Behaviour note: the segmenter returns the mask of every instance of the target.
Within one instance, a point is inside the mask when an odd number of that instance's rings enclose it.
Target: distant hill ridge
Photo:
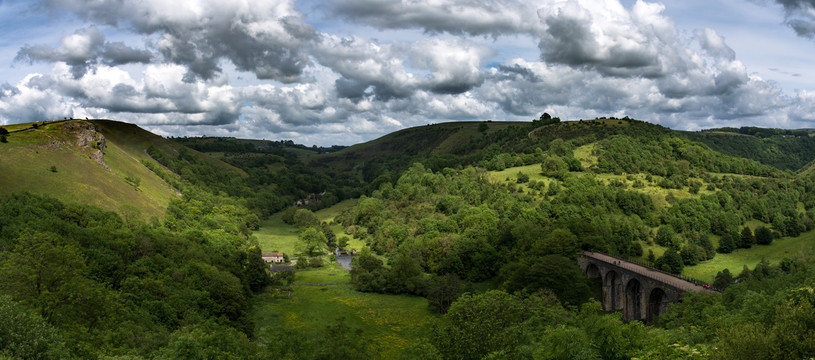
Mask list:
[[[215,174],[210,181],[225,182],[209,190],[230,189],[229,179],[254,177],[263,172],[278,172],[276,179],[249,181],[257,189],[262,189],[270,181],[277,181],[275,204],[262,211],[276,211],[290,201],[330,189],[334,184],[333,200],[356,196],[379,187],[382,182],[395,182],[401,172],[416,161],[438,172],[442,168],[475,165],[494,169],[540,162],[533,155],[540,150],[547,151],[554,140],[569,141],[573,148],[620,136],[649,141],[663,137],[684,138],[692,147],[694,154],[676,155],[675,162],[687,155],[709,160],[719,157],[714,152],[756,161],[783,170],[799,171],[804,174],[815,172],[815,137],[807,130],[787,130],[752,128],[726,128],[697,132],[674,131],[658,125],[632,119],[602,118],[591,120],[563,121],[553,118],[546,121],[516,122],[480,121],[440,123],[403,129],[370,141],[348,147],[310,148],[287,141],[272,142],[229,138],[182,138],[166,139],[131,124],[108,120],[63,120],[3,126],[10,132],[6,137],[8,142],[0,144],[0,164],[5,170],[0,175],[0,194],[24,191],[47,194],[66,201],[94,204],[110,210],[119,210],[126,205],[134,207],[145,216],[162,216],[170,200],[179,196],[178,184],[167,177],[163,179],[144,165],[160,163],[147,153],[176,159],[176,177],[185,175],[177,172],[188,158],[207,165]],[[621,159],[616,156],[601,156],[597,171],[611,171]],[[316,174],[326,178],[303,187],[300,179],[313,178]],[[604,141],[605,146],[640,146],[646,142],[626,144]],[[257,151],[256,156],[226,156],[247,151]],[[607,150],[601,147],[592,147],[597,154],[584,154],[595,157]],[[293,183],[282,186],[278,181],[289,176]],[[255,207],[263,207],[264,199],[254,199]],[[301,162],[313,170],[311,174],[297,164]],[[191,149],[212,152],[212,156]],[[652,142],[650,146],[663,146]]]

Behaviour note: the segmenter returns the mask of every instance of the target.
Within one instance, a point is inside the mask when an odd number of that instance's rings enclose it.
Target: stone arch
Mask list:
[[[585,272],[588,279],[588,283],[591,294],[594,298],[598,299],[603,300],[603,280],[601,271],[597,265],[593,263],[589,263],[585,268]]]
[[[633,278],[626,283],[625,292],[625,305],[624,318],[630,320],[642,320],[642,286],[638,280]]]
[[[603,280],[603,291],[606,301],[605,300],[606,310],[612,311],[624,308],[623,307],[623,297],[620,290],[622,279],[621,275],[613,270],[607,271]]]
[[[589,279],[601,278],[602,277],[600,271],[600,270],[595,264],[591,263],[590,262],[586,269],[586,274]]]
[[[654,288],[649,295],[646,316],[646,321],[650,323],[654,321],[657,317],[665,312],[669,301],[668,297],[663,289],[659,288]]]

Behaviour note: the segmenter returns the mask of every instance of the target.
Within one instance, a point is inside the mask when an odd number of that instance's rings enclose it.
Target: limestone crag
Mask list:
[[[74,134],[74,143],[80,150],[84,152],[92,159],[109,171],[110,169],[105,162],[104,157],[104,151],[106,147],[106,141],[104,136],[98,131],[94,125],[88,122],[73,122],[63,125],[68,131]]]

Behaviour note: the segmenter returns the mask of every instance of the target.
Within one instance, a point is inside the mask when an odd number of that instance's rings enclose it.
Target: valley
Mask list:
[[[808,133],[746,129],[696,133],[679,132],[637,120],[609,118],[565,122],[542,118],[531,122],[456,122],[405,129],[370,142],[347,147],[311,148],[292,143],[228,138],[162,138],[129,124],[103,120],[46,122],[8,135],[0,153],[0,229],[0,312],[17,323],[0,323],[0,336],[26,336],[25,348],[0,340],[9,357],[80,358],[249,358],[325,359],[636,358],[644,359],[739,358],[741,343],[775,354],[813,354],[807,338],[813,304],[807,295],[815,274],[815,180],[810,171],[815,155],[807,153]],[[590,281],[575,260],[580,251],[603,252],[714,285],[724,293],[687,294],[655,320],[624,322],[619,311],[603,311],[600,284]],[[350,272],[335,261],[335,248],[355,253]],[[284,263],[266,264],[263,255],[282,251]],[[745,151],[752,138],[764,145],[760,152]],[[42,269],[57,269],[63,278],[44,276]],[[800,337],[785,337],[793,326],[804,331]],[[783,162],[785,150],[796,159]],[[750,336],[764,333],[772,342]]]

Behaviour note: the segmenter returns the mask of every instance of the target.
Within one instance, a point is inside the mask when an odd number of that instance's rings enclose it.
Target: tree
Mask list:
[[[542,239],[542,240],[535,243],[534,248],[535,252],[539,255],[547,255],[554,254],[566,257],[573,257],[577,251],[577,244],[578,238],[567,229],[559,229],[554,230]]]
[[[568,171],[569,167],[567,163],[559,156],[555,155],[546,155],[541,165],[541,171],[542,175],[556,178],[562,180],[565,175]]]
[[[7,129],[3,127],[0,127],[0,135],[8,135],[9,133]]]
[[[445,314],[447,313],[449,308],[461,293],[463,289],[463,285],[459,279],[455,274],[447,274],[440,276],[434,276],[428,283],[427,292],[426,296],[431,307],[432,308],[440,313]]]
[[[688,244],[681,249],[680,254],[683,264],[690,266],[695,265],[699,263],[700,259],[704,253],[704,250],[700,246],[693,244]]]
[[[267,271],[267,266],[262,257],[261,249],[256,246],[251,246],[248,251],[245,266],[245,271],[247,282],[251,290],[255,292],[262,290],[265,286],[269,284],[271,279]]]
[[[526,183],[529,181],[529,175],[520,171],[519,171],[517,175],[517,183],[521,184]]]
[[[302,247],[307,252],[309,257],[314,256],[315,251],[316,252],[320,253],[325,251],[325,247],[326,239],[325,235],[320,231],[313,227],[308,227],[299,234],[299,240]]]
[[[772,243],[773,239],[773,235],[771,230],[763,226],[759,226],[755,232],[755,239],[758,244],[764,245],[768,245]]]
[[[719,241],[719,245],[717,249],[719,253],[727,254],[732,252],[736,247],[733,235],[729,232],[722,235]]]
[[[309,227],[317,227],[320,222],[311,210],[305,209],[297,209],[292,217],[292,224],[296,227],[302,229]]]
[[[0,135],[0,143],[7,143],[8,141],[6,135]]]
[[[521,300],[515,296],[499,290],[491,290],[481,294],[474,294],[466,293],[453,303],[445,317],[447,321],[444,325],[436,329],[433,337],[434,343],[445,359],[481,359],[492,353],[498,353],[503,351],[506,358],[514,358],[505,352],[514,351],[522,337],[522,329],[520,325],[526,315],[526,311]]]
[[[86,268],[85,261],[80,252],[75,246],[64,243],[58,236],[51,233],[29,232],[24,234],[18,239],[17,244],[11,252],[6,253],[6,257],[0,267],[0,288],[18,300],[30,305],[37,309],[46,320],[60,307],[69,303],[75,296],[77,291],[82,291],[84,286],[82,277]]]
[[[348,236],[341,236],[337,241],[337,245],[340,249],[344,249],[348,246],[349,240],[350,240]]]
[[[414,259],[407,255],[399,253],[392,262],[390,271],[388,271],[387,282],[388,292],[393,293],[406,293],[419,295],[423,294],[426,286],[426,282],[421,267]]]
[[[385,292],[387,284],[387,269],[384,268],[382,260],[378,258],[367,248],[363,248],[359,256],[352,259],[350,275],[352,284],[356,290],[366,292]]]
[[[683,267],[683,262],[681,257],[679,253],[673,248],[668,248],[665,252],[661,257],[657,259],[656,263],[656,267],[668,272],[676,274],[681,274]]]
[[[733,283],[734,279],[732,275],[729,270],[725,268],[725,269],[717,273],[714,279],[713,286],[720,289],[724,289],[728,287]]]
[[[59,359],[70,358],[57,331],[41,317],[15,302],[7,296],[0,296],[0,350],[0,358],[29,359]]]
[[[538,258],[527,258],[520,262],[507,264],[501,270],[502,288],[511,293],[531,294],[543,289],[551,290],[562,303],[573,305],[578,305],[586,301],[589,297],[590,291],[586,277],[574,261],[560,255],[549,255]]]
[[[745,226],[742,230],[742,231],[740,235],[740,248],[750,248],[755,242],[755,238],[753,234],[753,233],[749,227]]]
[[[671,247],[677,245],[678,241],[675,233],[673,229],[670,225],[663,225],[658,228],[657,233],[655,237],[655,241],[658,245],[666,247]]]

